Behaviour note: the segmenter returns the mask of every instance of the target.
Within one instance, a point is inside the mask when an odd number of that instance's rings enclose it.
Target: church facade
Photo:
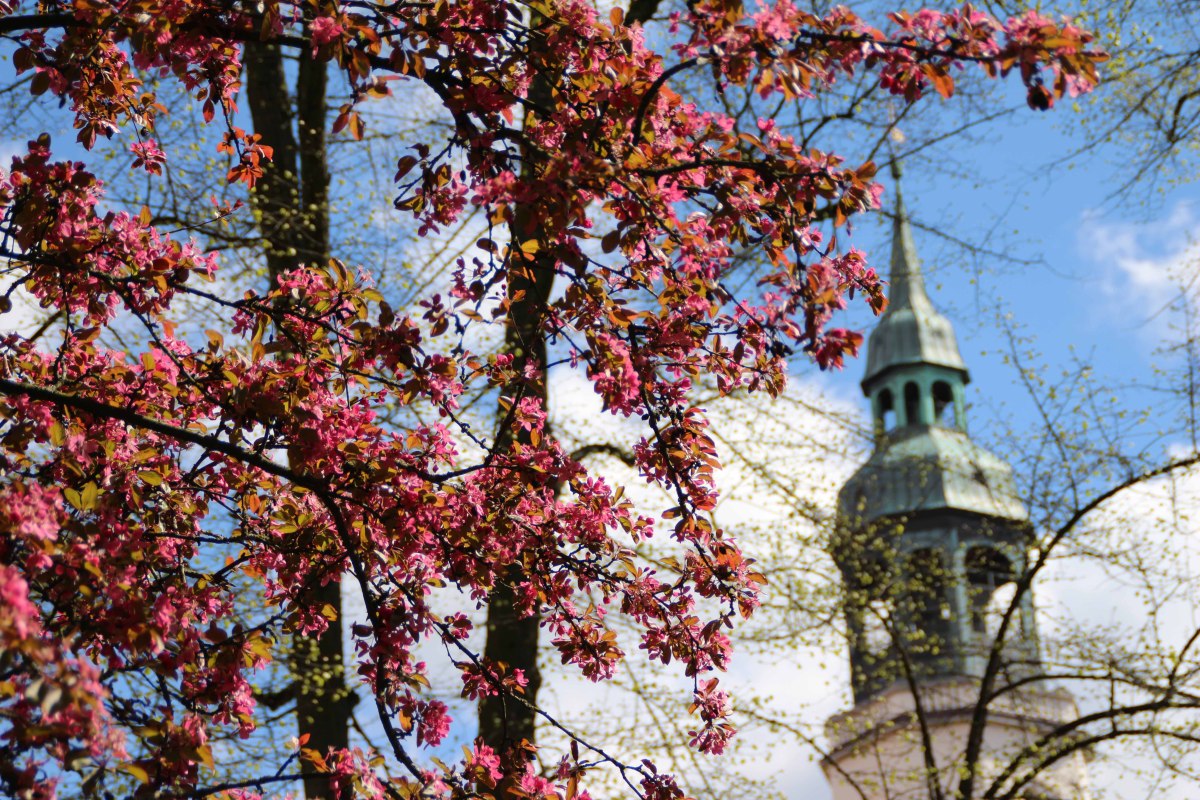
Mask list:
[[[931,800],[957,797],[968,780],[972,799],[1089,800],[1084,751],[1071,746],[1069,731],[1079,714],[1071,694],[1044,679],[1028,569],[1034,538],[1027,511],[1018,498],[1009,465],[971,440],[967,430],[965,399],[969,376],[949,320],[936,310],[927,294],[904,204],[897,188],[891,269],[891,303],[869,338],[863,389],[870,402],[875,428],[875,451],[839,493],[839,524],[832,551],[843,579],[854,706],[828,721],[829,752],[822,765],[836,800]]]

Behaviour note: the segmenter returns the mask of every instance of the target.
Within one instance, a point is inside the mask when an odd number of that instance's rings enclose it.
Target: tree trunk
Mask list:
[[[541,679],[537,663],[540,616],[519,617],[514,606],[514,587],[526,570],[514,564],[489,596],[484,657],[523,671],[528,680],[523,702],[502,696],[484,697],[479,704],[479,736],[485,743],[508,756],[510,766],[531,757],[532,750],[522,747],[523,742],[535,743],[536,702]],[[506,321],[506,348],[521,362],[533,363],[540,378],[533,386],[522,385],[524,396],[535,393],[545,406],[548,399],[546,379],[547,345],[542,325],[553,288],[555,261],[540,248],[523,271],[510,273],[509,298],[521,298],[511,303]],[[515,210],[511,227],[511,247],[515,253],[523,241],[536,237],[536,216],[532,207],[524,206]],[[550,108],[553,104],[553,84],[544,71],[536,71],[530,89],[529,98],[533,108]],[[632,0],[625,20],[630,24],[647,22],[658,9],[659,0]],[[535,154],[527,149],[522,155],[522,177],[527,178],[537,171]],[[513,431],[501,429],[497,433],[497,450],[502,451],[512,442]],[[537,26],[536,16],[531,22],[531,29]],[[508,794],[502,785],[500,795]],[[550,436],[548,428],[542,435]]]
[[[530,746],[535,742],[535,715],[532,706],[536,704],[541,678],[537,662],[540,615],[521,617],[515,607],[514,587],[528,572],[526,565],[514,564],[500,579],[489,597],[484,656],[488,661],[505,663],[509,669],[520,669],[528,680],[522,700],[499,695],[482,698],[479,707],[479,737],[503,756],[509,770],[521,767],[533,755]],[[534,394],[545,405],[547,398],[546,374],[547,347],[542,327],[554,277],[554,262],[539,252],[532,260],[525,263],[523,272],[510,272],[508,292],[512,300],[506,322],[506,349],[521,363],[532,363],[538,377],[533,383],[511,388],[510,394],[527,397]],[[521,241],[532,234],[530,209],[517,209],[512,226],[512,250],[519,253]],[[526,431],[517,432],[501,427],[497,432],[497,451],[503,451],[516,442],[528,444]]]
[[[327,65],[312,60],[306,53],[300,55],[294,114],[280,49],[271,45],[246,46],[246,94],[255,129],[274,149],[273,160],[267,166],[251,197],[262,234],[270,278],[273,284],[283,272],[307,264],[323,264],[330,259],[327,150],[325,142]],[[324,755],[331,749],[343,749],[349,746],[349,721],[354,702],[344,677],[341,582],[334,580],[322,586],[311,587],[309,596],[317,608],[332,608],[335,618],[320,637],[294,635],[291,660],[299,735],[308,735],[307,746]],[[307,800],[332,800],[329,778],[317,775],[304,781]]]
[[[515,607],[514,587],[529,571],[520,563],[512,565],[497,583],[489,598],[484,653],[486,660],[505,663],[509,669],[521,669],[528,681],[521,700],[500,695],[485,697],[479,703],[479,737],[500,754],[509,773],[519,769],[532,758],[535,739],[536,705],[541,678],[537,662],[540,614],[520,618]],[[506,321],[506,350],[513,354],[518,364],[532,364],[537,379],[504,390],[513,399],[535,395],[545,407],[548,397],[546,378],[547,346],[543,325],[554,282],[555,258],[542,249],[521,261],[521,243],[538,236],[535,208],[521,205],[514,212],[510,227],[512,257],[508,285],[510,304]],[[538,72],[529,91],[534,106],[548,107],[552,92],[550,79]],[[514,441],[527,444],[528,433],[504,428],[502,421],[497,433],[496,451],[506,451]],[[526,178],[538,170],[532,153],[525,152],[521,170]],[[497,793],[502,797],[510,794],[502,784]],[[542,436],[551,436],[547,428]]]

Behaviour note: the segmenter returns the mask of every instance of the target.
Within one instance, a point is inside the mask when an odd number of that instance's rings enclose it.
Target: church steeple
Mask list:
[[[987,634],[986,607],[993,593],[1023,569],[1029,530],[1027,514],[1017,495],[1009,466],[970,439],[966,431],[965,390],[969,377],[950,321],[936,310],[927,293],[905,204],[897,188],[894,219],[890,304],[869,339],[863,391],[870,398],[876,426],[876,447],[869,461],[849,480],[838,495],[842,532],[835,553],[848,587],[855,699],[870,697],[901,677],[901,664],[916,665],[922,678],[969,675],[981,669]],[[1013,641],[1027,663],[1037,661],[1031,604],[1027,604]],[[871,629],[886,621],[886,636]]]
[[[950,321],[936,310],[928,295],[915,250],[911,225],[897,186],[889,306],[869,339],[863,391],[870,399],[876,424],[875,451],[839,492],[838,525],[831,552],[842,576],[854,706],[827,722],[831,748],[823,763],[835,800],[869,800],[950,796],[965,765],[966,744],[979,719],[980,690],[987,690],[986,734],[974,768],[1019,762],[1041,746],[1044,735],[1078,718],[1071,694],[1043,683],[1031,591],[1015,592],[1028,570],[1033,532],[1007,464],[971,440],[965,428],[965,387],[969,379]],[[1058,762],[1024,789],[1024,797],[1085,800],[1089,797],[1082,753]]]
[[[914,304],[932,308],[924,287],[924,280],[916,254],[911,227],[899,182],[901,170],[897,163],[892,170],[893,177],[896,181],[894,189],[896,196],[893,218],[893,237],[891,259],[891,301],[893,310],[904,308],[913,308]]]
[[[969,381],[969,374],[960,355],[954,330],[949,320],[938,312],[928,296],[913,240],[911,225],[897,179],[894,215],[889,306],[869,337],[866,370],[862,383],[864,393],[871,399],[878,432],[882,434],[893,428],[920,425],[946,424],[966,430],[964,389]],[[893,176],[899,178],[899,167],[893,167]]]

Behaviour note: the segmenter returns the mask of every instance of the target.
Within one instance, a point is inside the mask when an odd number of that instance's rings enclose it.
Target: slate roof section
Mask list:
[[[885,445],[877,448],[867,463],[861,467],[839,492],[839,511],[842,518],[855,529],[885,517],[940,510],[955,510],[1018,522],[1027,521],[1028,514],[1018,495],[1011,469],[1003,460],[973,442],[964,431],[937,426],[901,429],[891,436]]]

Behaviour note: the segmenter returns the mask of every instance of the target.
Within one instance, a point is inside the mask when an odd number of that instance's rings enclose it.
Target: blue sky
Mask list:
[[[1082,116],[1065,104],[1046,114],[1023,109],[979,131],[973,141],[956,140],[942,148],[947,158],[973,169],[972,179],[959,178],[926,162],[908,166],[902,179],[906,203],[916,224],[915,239],[935,304],[955,322],[961,350],[971,372],[972,430],[985,436],[994,411],[1003,405],[1019,426],[1032,412],[1014,371],[999,355],[1008,345],[997,324],[997,313],[1008,313],[1053,370],[1082,358],[1115,385],[1153,380],[1154,367],[1168,361],[1159,351],[1171,336],[1179,316],[1163,309],[1176,294],[1168,275],[1196,273],[1188,263],[1192,231],[1196,229],[1200,187],[1184,181],[1167,192],[1141,187],[1117,197],[1111,193],[1129,177],[1128,146],[1108,145],[1071,158],[1089,131]],[[885,271],[890,249],[890,224],[880,219],[855,231],[855,242],[866,249],[877,267]],[[816,379],[855,398],[863,367],[861,359],[837,373]],[[920,226],[1012,256],[966,252]],[[871,317],[855,307],[848,317],[856,327],[870,327]],[[1131,392],[1126,399],[1134,408],[1151,400]],[[1008,98],[1017,100],[1016,87],[1009,87]],[[893,193],[884,195],[889,208]]]

